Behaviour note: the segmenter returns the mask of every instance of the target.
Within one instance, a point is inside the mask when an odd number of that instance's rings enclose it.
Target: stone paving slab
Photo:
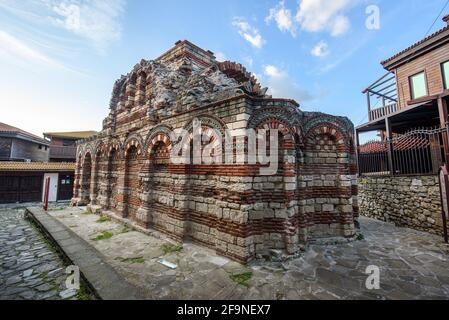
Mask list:
[[[36,228],[27,221],[24,216],[24,209],[8,205],[0,208],[0,300],[41,300],[45,299],[56,300],[68,299],[75,300],[79,299],[77,290],[67,290],[65,283],[66,277],[65,270],[66,266],[63,261]]]
[[[270,262],[258,260],[245,266],[216,255],[214,251],[191,243],[185,243],[181,248],[161,235],[153,236],[151,232],[147,234],[133,230],[119,221],[104,219],[99,220],[99,216],[89,213],[83,208],[68,208],[64,210],[48,212],[55,218],[100,252],[108,265],[112,266],[123,278],[139,289],[145,299],[284,299],[296,300],[325,299],[365,299],[372,300],[389,299],[393,300],[408,299],[449,299],[449,250],[440,237],[408,229],[398,228],[392,225],[366,218],[360,218],[363,240],[342,244],[310,245],[300,257],[284,262]],[[370,290],[366,288],[365,283],[368,276],[365,272],[369,265],[377,265],[380,269],[380,290]],[[178,266],[173,270],[159,263],[162,258]],[[86,266],[86,272],[96,272],[96,265]],[[100,240],[94,239],[108,231],[110,236]]]
[[[98,298],[108,300],[132,300],[142,298],[136,287],[131,285],[106,262],[104,256],[84,240],[62,223],[51,216],[41,208],[27,208],[26,214],[28,218],[34,221],[55,245],[72,264],[78,266],[83,277]]]

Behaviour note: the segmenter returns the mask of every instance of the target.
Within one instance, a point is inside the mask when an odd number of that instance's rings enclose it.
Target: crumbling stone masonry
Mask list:
[[[253,76],[240,64],[229,62],[217,62],[212,52],[203,50],[187,41],[178,41],[172,49],[153,61],[142,60],[130,73],[115,82],[110,105],[110,113],[103,123],[103,130],[96,136],[78,143],[78,157],[73,200],[73,205],[88,205],[94,211],[110,212],[133,221],[143,227],[155,229],[178,241],[191,240],[215,249],[217,253],[245,263],[269,249],[283,249],[289,254],[297,253],[309,240],[326,237],[352,237],[358,213],[355,149],[353,142],[353,125],[348,119],[318,113],[302,112],[295,101],[270,97]],[[171,149],[180,141],[172,141],[172,130],[183,128],[191,133],[194,119],[201,121],[203,139],[215,130],[224,136],[226,129],[232,129],[237,136],[231,141],[235,158],[245,153],[248,147],[248,140],[238,138],[249,128],[279,129],[280,134],[279,169],[275,175],[265,176],[259,174],[260,164],[237,163],[195,164],[176,164],[170,161]]]

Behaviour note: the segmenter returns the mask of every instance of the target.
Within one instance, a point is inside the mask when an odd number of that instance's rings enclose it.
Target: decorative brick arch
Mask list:
[[[98,205],[99,200],[98,200],[100,192],[99,181],[99,177],[101,169],[101,162],[105,160],[105,154],[106,156],[105,148],[106,150],[103,140],[99,140],[94,146],[92,156],[92,174],[91,197],[91,205]]]
[[[104,157],[106,153],[106,145],[103,140],[99,140],[95,145],[94,152],[95,150],[95,158],[102,157]]]
[[[299,116],[300,116],[296,110],[292,110],[278,107],[271,107],[259,110],[249,119],[248,123],[247,128],[262,129],[276,129],[280,131],[286,139],[290,140],[295,144],[295,135],[299,141],[304,141],[303,129],[300,121]]]
[[[148,151],[154,146],[154,143],[151,142],[159,135],[164,135],[168,137],[169,137],[170,141],[171,141],[170,137],[172,136],[173,130],[172,128],[166,125],[159,125],[150,130],[150,131],[147,136],[143,145],[144,147],[144,153],[147,157],[149,155]]]
[[[261,123],[267,122],[271,119],[275,119],[285,124],[288,128],[292,128],[297,127],[296,131],[301,129],[300,116],[300,114],[298,110],[291,108],[286,109],[282,107],[266,107],[256,111],[250,118],[248,121],[248,128],[257,128]]]
[[[349,144],[349,140],[354,138],[354,128],[352,124],[349,119],[341,117],[335,117],[325,114],[319,113],[315,113],[311,116],[307,113],[305,113],[306,118],[305,119],[304,131],[306,137],[311,134],[313,134],[312,131],[320,127],[324,130],[330,129],[334,129],[340,133],[342,138],[345,142],[345,143]],[[323,129],[326,127],[328,129]]]
[[[89,145],[83,150],[82,162],[82,166],[84,166],[85,158],[86,160],[87,155],[89,155],[92,161],[94,158],[94,153],[92,151],[93,148]]]
[[[223,138],[224,138],[225,132],[227,128],[227,125],[220,119],[211,115],[207,114],[201,114],[191,119],[188,123],[184,128],[187,132],[191,133],[193,129],[194,120],[197,119],[201,122],[202,127],[207,128],[207,127],[212,128],[217,130],[221,133]]]
[[[350,152],[351,139],[349,133],[343,132],[341,128],[337,127],[334,123],[321,123],[310,129],[306,134],[306,141],[310,141],[314,140],[319,136],[327,136],[332,137],[342,153],[344,151]]]
[[[122,150],[120,141],[116,139],[113,140],[109,142],[105,145],[105,151],[108,157],[111,155],[112,150],[116,150],[115,151],[120,154],[121,150]]]
[[[127,155],[129,150],[131,147],[135,147],[137,150],[137,156],[140,157],[143,155],[143,144],[142,140],[140,136],[136,134],[129,137],[127,139],[124,144],[124,153],[125,159]]]
[[[201,132],[202,138],[204,137],[209,138],[206,140],[208,145],[213,144],[214,153],[212,157],[219,162],[223,161],[225,159],[220,159],[223,155],[223,151],[225,147],[225,133],[228,127],[222,120],[218,118],[208,114],[203,114],[193,118],[183,129],[189,133],[187,141],[185,141],[182,147],[182,151],[190,150],[194,135],[193,126],[195,119],[199,120],[201,124]],[[219,144],[217,138],[216,140],[217,135],[221,136],[221,144]]]
[[[156,134],[152,136],[154,137],[148,142],[147,151],[147,155],[150,156],[153,149],[159,142],[164,143],[166,146],[168,151],[171,151],[172,145],[171,139],[170,138],[166,133],[162,132]]]
[[[81,195],[80,196],[80,201],[77,205],[86,205],[90,203],[91,183],[92,172],[93,162],[92,150],[90,144],[85,148],[82,162],[79,179]]]
[[[78,166],[81,167],[83,157],[84,153],[83,154],[83,149],[81,148],[78,152],[77,156]]]

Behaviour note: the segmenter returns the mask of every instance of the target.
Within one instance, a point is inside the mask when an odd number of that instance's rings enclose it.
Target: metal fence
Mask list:
[[[443,139],[447,139],[447,128],[436,128],[434,129],[414,129],[402,135],[395,135],[392,139],[388,139],[383,141],[370,141],[365,144],[360,146],[358,150],[359,175],[407,175],[430,174],[437,174],[440,167],[446,161],[445,157]]]

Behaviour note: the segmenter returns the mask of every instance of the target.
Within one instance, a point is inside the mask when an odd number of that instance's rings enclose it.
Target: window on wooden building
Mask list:
[[[413,99],[417,99],[428,95],[427,88],[426,77],[424,72],[422,72],[417,74],[410,77],[411,94],[412,98]]]
[[[449,89],[449,61],[447,61],[442,64],[442,73],[443,77],[444,89]]]
[[[73,146],[75,143],[75,141],[73,140],[64,139],[63,142],[63,146]]]

